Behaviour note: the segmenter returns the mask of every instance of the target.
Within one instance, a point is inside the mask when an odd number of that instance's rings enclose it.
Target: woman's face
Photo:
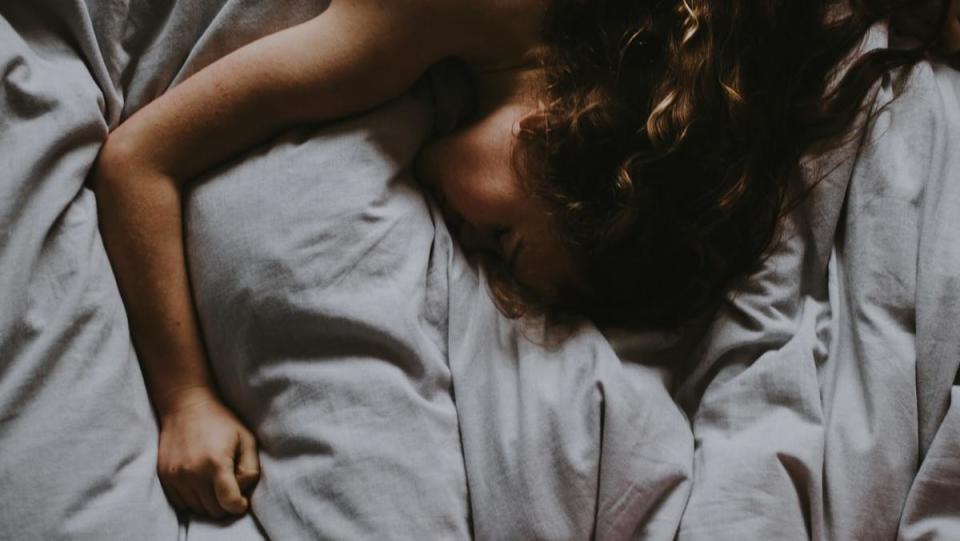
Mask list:
[[[513,165],[513,154],[517,139],[515,127],[530,109],[519,105],[509,104],[498,108],[476,121],[451,134],[433,141],[421,150],[416,162],[416,173],[421,182],[428,186],[441,202],[447,222],[467,251],[481,250],[494,253],[507,264],[518,281],[540,293],[554,294],[560,286],[576,284],[577,276],[572,259],[555,234],[554,222],[545,203],[529,194]]]

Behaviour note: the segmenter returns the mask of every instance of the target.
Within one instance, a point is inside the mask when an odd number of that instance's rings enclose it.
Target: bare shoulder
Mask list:
[[[514,56],[520,51],[525,51],[541,40],[547,10],[552,0],[363,0],[370,2],[389,4],[391,9],[398,10],[398,19],[415,27],[423,39],[436,40],[440,47],[445,49],[447,56],[454,56],[480,63],[491,63],[501,58]]]

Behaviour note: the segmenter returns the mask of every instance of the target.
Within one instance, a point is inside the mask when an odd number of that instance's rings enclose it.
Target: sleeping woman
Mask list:
[[[474,113],[453,132],[430,142],[418,155],[415,175],[433,192],[463,247],[484,257],[497,303],[508,316],[578,314],[602,323],[675,328],[715,305],[733,283],[755,268],[772,243],[788,194],[798,193],[789,180],[802,155],[842,141],[857,124],[863,99],[883,73],[958,46],[957,2],[859,1],[852,7],[825,0],[334,0],[319,17],[249,44],[210,65],[132,116],[111,134],[103,148],[93,175],[103,237],[128,311],[133,337],[160,422],[159,478],[174,507],[216,517],[244,513],[259,471],[255,437],[220,401],[210,373],[191,296],[185,259],[181,204],[185,185],[208,169],[293,125],[323,122],[368,110],[403,93],[435,63],[453,58],[467,69],[476,88]],[[890,19],[915,37],[916,49],[864,54],[837,85],[830,85],[842,60],[851,56],[868,28],[880,19]]]

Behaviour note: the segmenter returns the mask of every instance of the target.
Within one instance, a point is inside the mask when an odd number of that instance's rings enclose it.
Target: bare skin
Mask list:
[[[954,55],[960,53],[960,0],[952,0],[948,9],[947,20],[944,26],[942,41],[944,50],[949,54]]]
[[[543,258],[556,258],[556,268],[564,268],[565,255],[550,235],[547,215],[517,188],[516,179],[498,167],[507,162],[517,125],[536,116],[536,102],[530,99],[539,80],[528,59],[537,44],[547,0],[391,0],[334,0],[326,12],[310,21],[256,41],[215,62],[135,114],[110,135],[99,156],[92,178],[98,204],[101,231],[128,313],[133,338],[160,423],[158,474],[167,496],[176,508],[214,517],[245,513],[249,507],[248,497],[260,474],[255,436],[222,403],[213,384],[191,296],[184,255],[181,207],[184,185],[209,168],[291,126],[326,121],[370,109],[406,91],[432,64],[452,56],[466,61],[476,76],[485,113],[454,140],[434,143],[490,170],[470,183],[451,183],[463,170],[462,165],[437,160],[438,153],[426,152],[420,163],[433,184],[450,198],[450,210],[468,223],[484,245],[501,249],[505,255],[520,248],[527,253],[517,269],[544,267]],[[546,284],[562,278],[542,271],[517,270]]]

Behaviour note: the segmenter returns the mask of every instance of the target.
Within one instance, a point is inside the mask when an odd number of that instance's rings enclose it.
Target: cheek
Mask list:
[[[418,157],[417,166],[417,175],[422,182],[445,190],[452,184],[470,182],[466,177],[472,177],[482,170],[484,159],[482,147],[478,146],[474,140],[465,134],[459,132],[434,141],[423,148]]]
[[[421,181],[442,191],[452,207],[465,218],[477,225],[502,220],[505,205],[517,196],[511,154],[512,137],[506,131],[506,136],[482,124],[469,127],[431,143],[421,151],[417,165],[417,173]]]

